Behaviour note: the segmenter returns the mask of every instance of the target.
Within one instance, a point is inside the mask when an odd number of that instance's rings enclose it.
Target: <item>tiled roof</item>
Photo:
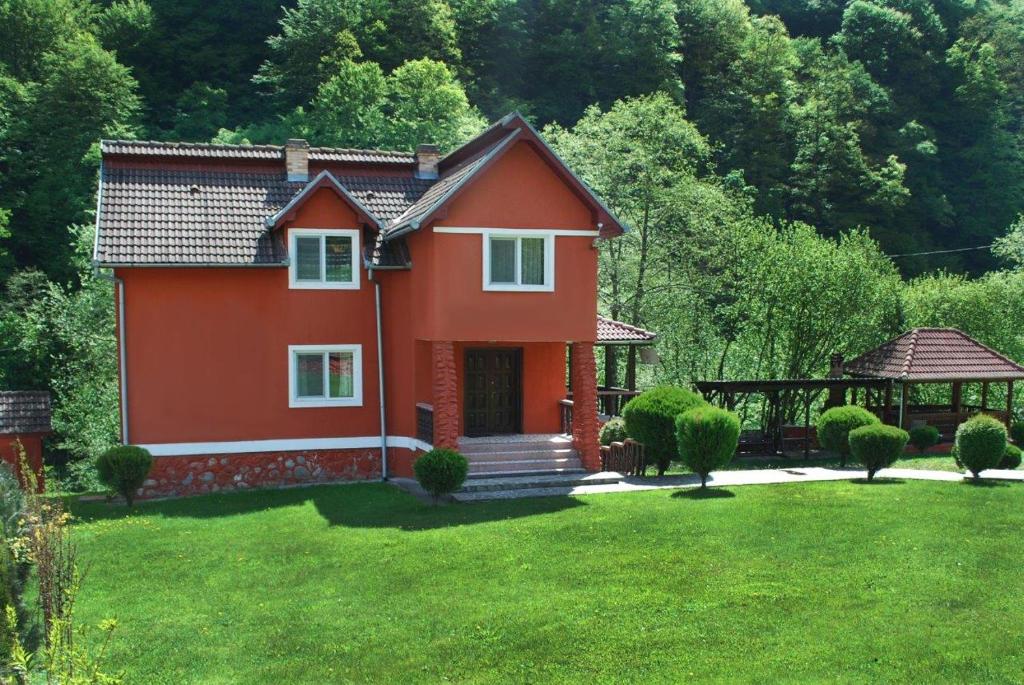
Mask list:
[[[283,160],[284,147],[272,145],[227,145],[215,144],[147,141],[105,140],[100,144],[104,155],[132,156],[165,158],[254,160],[264,161]],[[311,147],[309,151],[309,161],[314,162],[336,162],[392,165],[415,165],[415,156],[411,153],[395,151],[363,150],[339,148]]]
[[[411,259],[405,239],[400,237],[392,240],[386,241],[383,233],[378,233],[372,245],[368,245],[366,249],[368,260],[373,267],[387,269],[405,269],[411,265]]]
[[[597,344],[628,344],[651,343],[656,337],[655,333],[621,322],[598,315],[597,320]]]
[[[303,188],[305,184],[287,182],[283,173],[217,170],[135,168],[117,166],[104,168],[95,259],[103,264],[170,264],[260,265],[279,264],[285,259],[284,249],[274,234],[267,231],[265,220],[283,207]],[[376,176],[338,176],[338,181],[382,220],[392,220],[417,200],[432,183],[412,177]]]
[[[49,392],[31,391],[0,391],[0,434],[13,434],[46,433],[51,431],[51,420],[50,397]]]
[[[916,328],[845,364],[844,369],[849,374],[911,381],[1004,380],[1024,378],[1024,368],[958,330],[949,328]]]

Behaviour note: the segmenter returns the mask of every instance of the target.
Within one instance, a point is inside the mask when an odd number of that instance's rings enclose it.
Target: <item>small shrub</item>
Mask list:
[[[1003,456],[997,468],[1010,470],[1018,468],[1022,462],[1022,452],[1020,448],[1008,442]]]
[[[1005,426],[999,420],[987,415],[977,415],[967,420],[957,428],[955,442],[957,463],[971,472],[974,478],[978,478],[981,471],[997,467],[1006,452],[1007,434]]]
[[[677,453],[676,429],[675,422],[677,416],[693,408],[707,405],[699,394],[682,388],[671,386],[662,386],[644,392],[630,400],[623,409],[623,415],[628,435],[644,445],[647,464],[657,466],[658,476],[663,475]]]
[[[135,494],[143,484],[152,466],[152,457],[146,449],[136,446],[127,445],[111,448],[102,454],[96,461],[96,468],[100,481],[108,488],[124,496],[129,507],[133,506]]]
[[[875,424],[852,429],[849,433],[850,450],[853,457],[867,469],[867,481],[872,481],[878,470],[889,466],[896,462],[903,453],[910,437],[906,431],[894,426]]]
[[[625,421],[620,416],[612,418],[602,426],[599,437],[601,445],[607,446],[614,442],[621,442],[628,437]]]
[[[1015,444],[1020,445],[1024,444],[1024,422],[1020,421],[1016,421],[1011,425],[1010,432],[1010,436]]]
[[[911,428],[909,432],[909,442],[921,453],[938,443],[940,439],[940,433],[938,429],[933,426],[924,425]]]
[[[706,487],[706,479],[710,472],[726,465],[732,458],[736,450],[740,433],[740,420],[735,414],[720,408],[702,405],[679,415],[676,420],[676,432],[678,453],[683,462],[701,478],[701,488]]]
[[[414,470],[417,481],[434,499],[435,503],[442,497],[458,490],[465,481],[468,471],[468,462],[464,456],[457,451],[443,448],[436,448],[427,452],[414,463]]]
[[[849,432],[862,426],[882,424],[878,417],[861,407],[847,405],[831,408],[822,413],[817,422],[817,436],[819,443],[824,449],[834,452],[840,456],[840,464],[845,467],[850,451]]]

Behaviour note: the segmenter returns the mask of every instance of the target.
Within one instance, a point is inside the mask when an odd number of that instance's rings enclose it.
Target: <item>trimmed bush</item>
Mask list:
[[[854,429],[870,425],[880,425],[881,421],[874,414],[858,406],[845,405],[829,409],[822,413],[818,419],[816,427],[819,444],[825,449],[840,455],[840,465],[845,467],[850,453],[849,433]]]
[[[894,426],[879,424],[862,426],[851,430],[848,437],[852,456],[867,469],[867,481],[872,481],[878,470],[889,466],[896,462],[903,453],[910,437],[906,431]]]
[[[938,443],[940,439],[940,433],[938,429],[933,426],[924,425],[911,428],[909,432],[909,442],[921,453]]]
[[[468,473],[468,461],[463,455],[454,450],[442,448],[436,448],[427,452],[414,463],[414,471],[417,481],[433,498],[435,503],[442,497],[458,490],[464,482]]]
[[[701,406],[680,414],[676,420],[676,432],[678,453],[683,462],[701,478],[701,488],[706,487],[706,480],[709,473],[728,464],[734,455],[737,447],[740,433],[740,419],[734,414],[726,410],[710,406]]]
[[[682,388],[671,386],[661,386],[644,392],[628,402],[622,410],[628,435],[644,445],[647,465],[657,466],[658,476],[663,474],[678,453],[675,422],[678,415],[699,406],[706,406],[706,402],[699,394]]]
[[[1010,431],[1010,436],[1014,442],[1018,445],[1024,444],[1024,422],[1019,422],[1015,421],[1011,426]]]
[[[96,461],[96,468],[100,481],[111,490],[124,496],[128,506],[133,507],[135,494],[142,486],[152,466],[152,457],[147,449],[130,445],[111,448],[102,454]]]
[[[957,463],[971,472],[974,478],[978,478],[981,471],[997,467],[1005,454],[1007,441],[1006,427],[999,421],[991,416],[980,414],[967,420],[957,428],[955,442]]]
[[[997,468],[1010,470],[1018,468],[1022,462],[1022,453],[1021,449],[1008,442],[1002,458]]]
[[[607,446],[614,442],[621,442],[628,437],[625,421],[620,417],[614,417],[604,424],[601,429],[599,439],[601,445]]]

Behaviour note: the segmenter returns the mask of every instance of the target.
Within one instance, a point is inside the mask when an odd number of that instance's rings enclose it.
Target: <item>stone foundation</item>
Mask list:
[[[341,450],[318,450],[209,455],[173,456],[154,457],[152,470],[140,491],[140,498],[174,497],[208,493],[338,481],[373,480],[381,478],[381,460],[379,448]]]

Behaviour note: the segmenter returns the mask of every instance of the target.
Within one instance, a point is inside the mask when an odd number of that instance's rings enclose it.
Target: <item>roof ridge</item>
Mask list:
[[[150,139],[141,140],[123,139],[101,139],[101,149],[110,146],[129,146],[187,150],[228,151],[245,151],[283,153],[285,146],[272,144],[246,144],[224,143],[181,141],[165,141]],[[415,153],[406,151],[371,148],[362,148],[319,146],[311,146],[309,150],[311,154],[367,154],[414,159]]]
[[[912,368],[914,356],[916,349],[917,339],[918,333],[920,329],[914,328],[909,332],[909,342],[907,350],[903,361],[901,377],[909,377]],[[908,335],[905,332],[904,336]]]

